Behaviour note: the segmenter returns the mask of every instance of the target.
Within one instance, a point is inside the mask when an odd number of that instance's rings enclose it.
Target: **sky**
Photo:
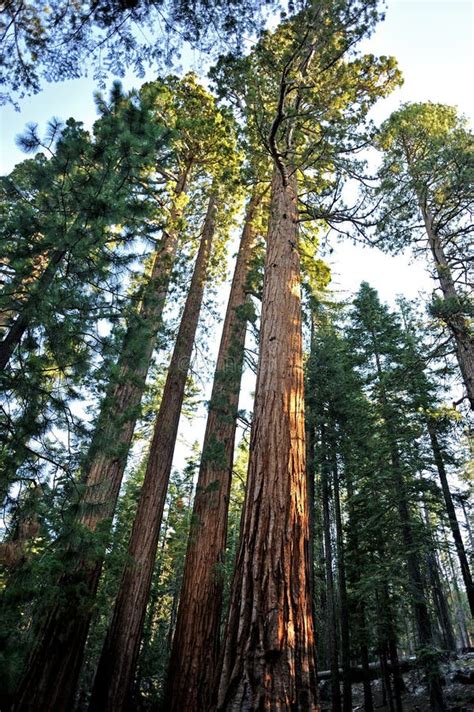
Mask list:
[[[474,95],[469,86],[474,67],[474,3],[469,0],[388,0],[385,21],[378,26],[373,36],[360,46],[366,52],[396,56],[404,78],[403,86],[377,105],[372,116],[377,123],[382,121],[404,101],[432,101],[454,105],[471,120],[474,116]],[[383,254],[377,249],[332,241],[333,252],[329,259],[333,275],[332,287],[340,297],[348,297],[358,289],[361,281],[365,280],[378,290],[382,299],[393,304],[397,294],[403,293],[409,299],[425,299],[432,289],[432,283],[422,263],[412,261],[409,255],[394,257]],[[41,129],[53,115],[63,120],[71,116],[90,127],[96,117],[93,95],[95,87],[91,79],[85,78],[45,86],[41,93],[21,100],[19,113],[9,106],[1,108],[0,123],[2,139],[0,159],[0,173],[8,173],[16,163],[25,157],[15,144],[15,136],[22,132],[28,122],[38,123]],[[199,422],[192,425],[182,420],[175,464],[181,466],[187,449],[183,443],[202,438],[205,414],[203,409]],[[243,405],[248,408],[252,380],[248,376],[245,381]],[[141,81],[128,74],[123,82],[126,89],[141,85]],[[222,287],[221,304],[225,303],[228,287]],[[147,72],[146,80],[153,78],[155,72]],[[219,328],[214,342],[218,343]]]

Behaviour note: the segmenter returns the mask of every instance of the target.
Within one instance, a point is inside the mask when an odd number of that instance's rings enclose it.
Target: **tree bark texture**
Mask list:
[[[96,712],[122,712],[126,707],[136,665],[156,554],[160,529],[181,411],[206,279],[215,224],[216,200],[214,196],[210,199],[194,271],[165,384],[162,399],[156,420],[143,484],[128,549],[127,558],[111,621],[101,655],[93,687],[90,710]]]
[[[117,375],[111,383],[102,407],[90,448],[84,480],[84,492],[79,503],[77,524],[88,532],[95,532],[100,527],[103,546],[97,548],[97,540],[86,558],[79,552],[68,551],[69,571],[60,578],[61,599],[48,610],[15,697],[14,712],[33,712],[40,709],[44,712],[65,712],[70,710],[82,663],[83,655],[104,558],[107,535],[110,529],[145,386],[146,378],[162,319],[162,315],[180,237],[171,228],[159,243],[138,313],[132,317],[126,333],[117,366]],[[186,187],[184,173],[174,194],[177,198]],[[174,210],[171,223],[177,222],[178,214]]]
[[[242,518],[241,537],[232,589],[218,698],[218,709],[227,712],[247,712],[266,709],[278,712],[313,712],[317,710],[314,640],[308,567],[308,515],[305,464],[304,399],[301,322],[300,270],[298,243],[296,180],[293,176],[287,182],[275,168],[272,183],[271,207],[265,264],[265,275],[261,319],[260,348],[246,496]]]
[[[248,206],[227,307],[216,366],[191,521],[178,614],[169,668],[166,709],[170,712],[201,712],[210,708],[218,660],[223,587],[223,575],[219,568],[223,566],[226,542],[228,511],[240,386],[244,357],[248,307],[247,285],[256,233],[253,223],[261,196],[254,191]]]

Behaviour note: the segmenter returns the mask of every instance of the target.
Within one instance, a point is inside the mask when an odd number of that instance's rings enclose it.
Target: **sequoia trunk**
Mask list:
[[[208,415],[190,530],[176,627],[170,660],[166,710],[173,712],[201,712],[210,708],[219,652],[219,632],[222,604],[223,578],[218,568],[223,564],[226,541],[228,511],[239,395],[245,347],[245,339],[249,304],[246,289],[255,237],[254,220],[260,197],[255,191],[249,203],[223,327]]]
[[[312,712],[316,711],[316,676],[308,565],[308,516],[305,461],[304,399],[298,240],[296,180],[294,175],[287,181],[275,167],[272,183],[271,209],[267,245],[261,320],[260,349],[251,440],[247,488],[242,520],[240,543],[232,589],[217,708],[226,712],[272,709],[276,712]]]
[[[143,484],[128,549],[127,559],[115,605],[111,624],[106,637],[93,687],[90,709],[99,712],[120,712],[125,709],[135,669],[156,554],[159,534],[187,377],[195,338],[208,266],[215,221],[216,199],[211,197],[208,208],[191,284],[182,317],[156,421]]]

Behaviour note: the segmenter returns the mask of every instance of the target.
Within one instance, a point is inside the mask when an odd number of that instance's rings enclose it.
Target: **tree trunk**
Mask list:
[[[425,652],[425,670],[429,692],[431,709],[435,712],[442,712],[446,709],[443,698],[440,673],[437,660],[427,653],[433,646],[431,622],[416,544],[413,539],[411,521],[404,481],[400,469],[398,454],[395,447],[392,452],[392,461],[394,468],[398,493],[397,506],[400,519],[402,538],[405,548],[408,574],[417,631],[418,643]]]
[[[367,627],[365,602],[363,598],[358,597],[355,604],[355,616],[358,636],[360,640],[360,652],[363,677],[364,706],[365,712],[373,712],[374,708],[374,704],[371,684]],[[349,533],[348,544],[348,548],[352,553],[355,565],[360,557],[359,550],[360,550],[359,543],[358,520],[355,515],[352,503],[354,495],[350,464],[346,455],[344,462],[344,471],[348,497],[348,529]],[[353,565],[352,574],[351,587],[355,589],[360,578],[360,566]]]
[[[405,483],[401,472],[398,454],[395,446],[392,446],[392,461],[398,493],[397,505],[400,521],[403,544],[405,548],[409,583],[411,591],[412,601],[419,644],[424,651],[425,663],[424,667],[428,686],[431,709],[435,712],[442,712],[446,709],[443,698],[441,679],[437,660],[429,654],[429,650],[433,647],[432,630],[430,617],[419,558],[412,532],[411,517],[408,505]]]
[[[426,553],[427,565],[433,598],[441,632],[441,643],[445,650],[452,652],[456,652],[456,644],[449,609],[442,585],[437,558],[433,550]]]
[[[467,319],[460,314],[453,313],[445,318],[445,322],[452,334],[455,342],[457,358],[471,407],[474,411],[474,344]],[[419,204],[423,218],[430,248],[432,254],[440,285],[444,298],[456,304],[459,300],[449,265],[444,252],[442,242],[434,227],[433,218],[424,200],[419,195]]]
[[[401,695],[404,689],[404,685],[399,662],[397,644],[397,636],[394,621],[393,606],[387,581],[383,580],[375,594],[376,602],[378,637],[378,648],[382,673],[384,698],[388,702],[390,710],[394,712],[403,712]],[[380,557],[384,558],[384,545],[379,538]],[[390,666],[387,659],[390,658]]]
[[[132,317],[126,333],[117,366],[117,374],[103,403],[89,451],[87,467],[83,477],[84,491],[80,501],[76,522],[84,531],[80,536],[81,543],[74,553],[69,546],[66,554],[69,571],[61,576],[58,586],[62,598],[47,611],[15,698],[14,712],[33,712],[40,709],[44,712],[58,712],[70,710],[79,675],[109,532],[138,415],[148,370],[161,321],[164,305],[179,241],[175,231],[171,230],[162,238],[155,255],[151,275],[146,287],[138,314]],[[86,557],[81,550],[90,540],[90,532],[95,532],[100,527],[100,543],[96,536]],[[184,173],[174,194],[177,198],[185,187],[186,175]],[[175,222],[178,217],[176,210],[171,219]]]
[[[364,708],[365,712],[374,712],[374,708],[372,691],[370,673],[368,649],[367,643],[363,642],[360,649],[361,657],[361,661],[363,672],[363,682],[364,704]],[[365,636],[365,614],[362,622],[364,634]]]
[[[469,515],[467,511],[466,505],[466,501],[464,497],[459,498],[460,505],[463,511],[465,523],[464,525],[468,534],[471,549],[474,551],[474,539],[470,523]]]
[[[144,479],[127,554],[127,559],[115,605],[112,619],[102,651],[93,687],[90,709],[99,712],[122,712],[126,707],[135,670],[156,554],[163,511],[172,463],[181,410],[203,295],[215,225],[216,199],[212,196],[209,203],[193,275],[167,376],[159,411],[157,416]]]
[[[458,585],[458,572],[455,567],[453,559],[451,555],[450,544],[448,540],[446,532],[444,532],[444,540],[445,550],[447,555],[451,577],[452,587],[454,591],[453,600],[455,610],[462,643],[462,647],[467,647],[471,645],[471,638],[464,610],[464,605]]]
[[[247,712],[258,709],[270,709],[278,712],[315,712],[317,691],[308,567],[308,519],[305,462],[304,396],[301,323],[300,269],[298,244],[296,177],[286,181],[275,167],[273,175],[270,220],[268,233],[261,321],[260,350],[250,450],[247,490],[242,518],[241,539],[232,589],[217,708],[226,712]]]
[[[388,704],[389,712],[395,712],[390,674],[387,659],[387,653],[385,645],[380,649],[380,664],[382,676],[382,705],[384,706]]]
[[[388,641],[388,649],[390,660],[393,679],[393,684],[396,712],[402,712],[403,708],[402,703],[402,693],[406,690],[401,671],[399,661],[396,637],[393,628],[393,621],[391,621],[392,631]]]
[[[256,234],[254,226],[255,215],[261,197],[255,190],[249,202],[225,317],[217,361],[191,521],[179,608],[171,655],[165,708],[171,712],[201,712],[210,708],[219,654],[219,642],[223,589],[223,573],[219,569],[223,566],[226,542],[229,499],[240,386],[245,348],[245,341],[249,303],[246,288]]]
[[[307,455],[306,470],[309,526],[309,560],[310,564],[309,573],[311,602],[312,606],[313,624],[315,623],[316,617],[315,592],[314,584],[315,578],[315,555],[314,548],[316,531],[315,522],[315,492],[316,458],[315,452],[316,446],[316,437],[314,420],[314,416],[310,408],[306,408],[306,415],[305,419],[306,431]],[[310,340],[312,353],[315,341],[315,331],[316,327],[314,315],[311,313],[311,335]]]
[[[465,549],[451,494],[441,449],[437,436],[435,423],[428,418],[427,425],[434,457],[442,489],[451,530],[460,564],[461,571],[472,616],[474,616],[474,586],[468,560]]]
[[[332,712],[341,712],[341,697],[339,679],[339,662],[335,591],[333,571],[333,559],[331,535],[330,499],[328,450],[328,442],[326,438],[324,425],[321,425],[321,449],[322,453],[321,470],[321,493],[323,517],[326,584],[326,594],[327,606],[326,610],[327,628],[327,646],[329,666],[331,671],[331,706]]]
[[[445,649],[455,653],[456,649],[456,642],[449,608],[442,581],[441,570],[438,555],[437,553],[439,549],[430,522],[428,508],[425,503],[423,510],[425,527],[429,536],[429,548],[426,552],[426,558],[430,584],[435,608],[441,633],[441,643]]]
[[[340,613],[341,637],[341,652],[343,675],[343,712],[352,712],[352,690],[350,670],[350,630],[349,613],[346,578],[342,518],[341,512],[339,482],[339,476],[336,457],[336,451],[334,446],[333,461],[333,483],[335,514],[338,575],[339,587]]]

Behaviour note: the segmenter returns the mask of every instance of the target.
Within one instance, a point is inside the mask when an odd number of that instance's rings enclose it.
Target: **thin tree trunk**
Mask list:
[[[183,313],[156,421],[145,475],[127,554],[127,558],[111,622],[102,651],[93,687],[90,709],[99,712],[122,712],[126,707],[135,670],[156,554],[163,511],[172,463],[186,381],[189,369],[205,284],[215,224],[216,199],[213,195],[210,199],[190,288]]]
[[[359,638],[361,639],[360,648],[361,661],[363,673],[364,708],[366,712],[373,712],[374,706],[370,674],[370,668],[368,642],[368,636],[365,607],[365,601],[359,597],[355,605],[355,614]],[[344,462],[344,470],[348,496],[348,515],[349,525],[348,529],[350,533],[349,544],[351,544],[353,555],[358,556],[359,549],[358,520],[354,513],[352,504],[354,492],[349,463],[346,458]],[[356,585],[360,577],[359,568],[356,564],[353,568],[352,586]]]
[[[469,537],[470,547],[474,552],[474,539],[470,523],[469,516],[466,506],[466,502],[463,496],[460,499],[460,504],[463,511],[464,518],[465,522],[465,527]]]
[[[455,567],[453,559],[451,555],[450,545],[445,531],[444,536],[445,549],[447,554],[451,577],[452,584],[454,591],[455,605],[456,615],[460,632],[461,638],[467,642],[461,647],[466,647],[471,645],[470,635],[466,618],[464,611],[464,605],[458,585],[458,573]]]
[[[145,288],[142,302],[138,314],[131,318],[117,366],[117,374],[104,401],[89,451],[87,468],[83,477],[84,491],[80,501],[76,524],[88,532],[94,532],[100,527],[101,547],[96,540],[92,551],[88,551],[86,556],[81,552],[89,535],[81,536],[79,551],[66,551],[69,569],[57,583],[62,597],[46,612],[25,671],[15,696],[14,712],[58,712],[70,710],[82,663],[83,655],[102,567],[109,532],[138,415],[148,370],[161,320],[179,240],[173,228],[162,239],[156,252],[150,278]],[[185,188],[186,172],[179,181],[175,196],[179,196]],[[172,223],[179,217],[174,211]]]
[[[402,712],[403,708],[401,695],[405,689],[398,656],[398,643],[394,620],[393,605],[389,590],[388,583],[385,579],[381,584],[380,589],[376,594],[378,634],[378,645],[381,662],[385,668],[384,674],[385,690],[389,703],[390,708],[397,712]],[[379,549],[381,557],[385,557],[384,544],[379,540]],[[390,667],[388,663],[390,658]]]
[[[307,458],[308,458],[306,475],[307,483],[308,512],[309,526],[309,544],[308,548],[309,558],[309,573],[310,591],[313,619],[314,625],[316,620],[315,603],[315,541],[315,444],[315,435],[314,428],[311,423],[307,433]]]
[[[324,424],[321,428],[321,448],[322,452],[321,471],[321,493],[323,516],[326,586],[326,594],[327,606],[326,610],[327,628],[327,645],[329,665],[331,672],[331,706],[332,712],[341,712],[341,696],[339,680],[339,657],[335,591],[333,571],[333,557],[331,535],[330,498],[329,478],[328,445]]]
[[[472,616],[474,616],[474,584],[472,578],[468,560],[465,549],[451,494],[441,449],[438,439],[435,425],[432,420],[428,419],[427,426],[436,465],[442,489],[451,530],[460,564],[461,571]]]
[[[152,580],[152,584],[146,612],[142,639],[138,655],[137,671],[134,682],[135,686],[130,694],[138,700],[139,696],[139,684],[146,674],[142,668],[142,661],[146,659],[146,656],[152,644],[154,634],[156,630],[153,624],[157,606],[161,593],[159,584],[162,570],[162,565],[164,554],[166,548],[169,526],[170,510],[168,509],[167,515],[160,530],[161,538],[160,550],[157,555]]]
[[[365,712],[374,712],[374,708],[370,674],[368,647],[364,641],[360,648],[362,668],[363,668],[363,682],[364,704],[364,708]],[[365,636],[365,613],[362,623],[364,634]]]
[[[232,589],[219,692],[218,709],[229,712],[271,709],[277,712],[316,712],[317,687],[308,567],[308,518],[305,461],[304,394],[301,323],[300,269],[298,247],[296,177],[286,182],[276,167],[273,174],[270,220],[268,233],[261,321],[260,350],[250,451],[247,489],[242,520],[240,545]]]
[[[446,650],[452,651],[456,651],[456,643],[449,608],[441,579],[439,561],[437,555],[437,549],[438,549],[429,519],[429,513],[428,508],[424,505],[424,519],[426,528],[429,535],[430,548],[426,553],[427,566],[432,592],[439,623],[442,633],[442,642]]]
[[[314,586],[315,574],[315,555],[314,551],[316,527],[315,524],[315,491],[316,457],[315,453],[316,443],[316,437],[314,421],[314,417],[310,409],[306,407],[306,416],[305,420],[306,428],[307,456],[306,471],[307,487],[309,530],[309,558],[310,566],[309,573],[311,602],[312,606],[313,624],[316,620],[315,590]],[[310,340],[312,352],[315,341],[315,330],[316,328],[314,315],[311,313],[311,335]]]
[[[351,661],[350,656],[350,627],[345,565],[345,558],[339,484],[339,475],[337,465],[335,445],[334,447],[333,460],[333,485],[335,512],[337,559],[339,588],[340,610],[341,640],[341,652],[343,676],[343,708],[344,712],[352,712],[352,690],[350,668]]]
[[[389,670],[387,660],[387,653],[385,645],[380,649],[380,663],[382,675],[382,704],[388,706],[390,712],[395,712],[395,709],[393,699],[393,694]]]
[[[393,679],[393,684],[396,712],[402,712],[403,708],[402,703],[402,693],[406,690],[400,667],[397,646],[397,640],[393,628],[393,621],[391,621],[391,625],[392,629],[391,634],[388,640],[388,649],[390,660]]]
[[[226,544],[228,511],[239,396],[245,348],[245,341],[249,303],[246,289],[256,235],[254,224],[255,216],[261,197],[255,190],[249,202],[226,312],[217,360],[191,522],[178,615],[169,668],[166,709],[172,712],[201,712],[210,708],[219,654],[219,638],[224,580],[222,570]]]
[[[436,557],[433,551],[429,551],[426,556],[427,560],[427,566],[434,603],[441,633],[441,644],[445,649],[453,653],[456,649],[456,644],[449,611],[445,595],[443,590],[438,568]]]
[[[406,491],[396,446],[392,446],[392,461],[398,493],[397,502],[397,507],[400,519],[402,538],[406,553],[408,576],[411,592],[419,645],[424,649],[428,650],[433,647],[431,622],[426,597],[419,558],[412,532],[411,517],[408,505]],[[438,663],[436,659],[431,659],[425,654],[426,663],[425,668],[430,700],[431,709],[435,712],[443,712],[446,708],[444,702]]]
[[[474,410],[474,342],[470,333],[468,321],[460,314],[453,313],[444,319],[454,338],[457,358],[472,410]],[[424,223],[439,282],[444,298],[456,304],[460,301],[441,240],[435,229],[433,217],[430,212],[422,195],[418,194],[418,200]]]

